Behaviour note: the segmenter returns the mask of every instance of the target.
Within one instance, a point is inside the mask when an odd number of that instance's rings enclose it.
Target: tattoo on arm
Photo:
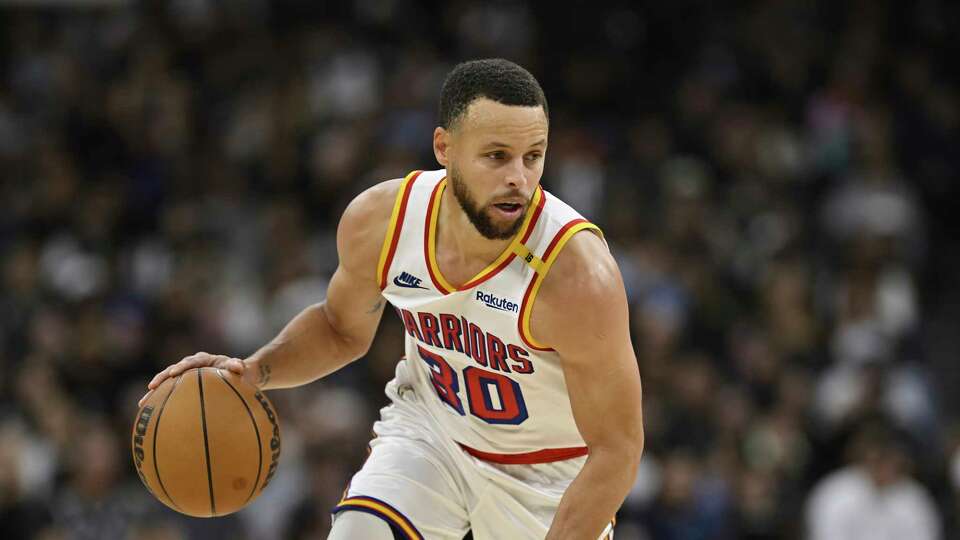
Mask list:
[[[261,389],[265,386],[270,379],[271,373],[271,367],[267,365],[262,365],[262,363],[259,367],[259,376],[258,385]]]
[[[367,313],[369,314],[373,314],[379,311],[383,305],[383,299],[380,299],[375,303]]]

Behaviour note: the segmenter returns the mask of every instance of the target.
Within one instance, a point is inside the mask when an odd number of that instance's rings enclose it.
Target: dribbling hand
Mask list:
[[[192,368],[211,367],[226,369],[251,382],[249,378],[245,376],[246,367],[241,359],[220,355],[215,355],[202,352],[184,358],[178,362],[169,366],[155,376],[148,384],[148,392],[137,402],[140,408],[150,394],[154,390],[165,380],[171,377],[175,377]]]

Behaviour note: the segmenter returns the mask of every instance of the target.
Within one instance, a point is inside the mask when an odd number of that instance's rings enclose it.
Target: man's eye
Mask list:
[[[487,153],[487,157],[491,159],[498,160],[503,159],[505,155],[501,152],[493,152],[488,154]]]
[[[534,154],[528,154],[526,157],[528,161],[534,161],[539,160],[542,156],[542,154],[536,153]]]

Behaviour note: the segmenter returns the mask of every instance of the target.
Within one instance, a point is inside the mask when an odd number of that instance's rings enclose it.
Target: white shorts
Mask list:
[[[486,462],[467,453],[442,432],[410,385],[406,362],[402,360],[397,367],[396,376],[386,387],[386,393],[393,403],[381,410],[381,419],[374,424],[375,438],[370,442],[371,453],[360,471],[355,474],[334,514],[347,510],[358,510],[375,515],[386,521],[400,538],[439,540],[461,540],[470,529],[475,540],[507,539],[512,540],[543,539],[547,533],[564,492],[583,466],[586,457],[534,465],[508,465]],[[612,524],[600,537],[612,538]]]

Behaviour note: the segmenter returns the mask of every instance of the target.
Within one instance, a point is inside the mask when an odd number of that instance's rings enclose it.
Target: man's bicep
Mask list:
[[[560,352],[564,365],[564,372],[575,421],[581,434],[589,447],[618,447],[626,445],[642,447],[643,435],[642,427],[641,386],[634,354],[618,348],[597,346],[589,349],[579,347],[573,351]],[[589,344],[589,340],[585,340],[583,344]]]
[[[333,275],[328,288],[325,309],[332,326],[342,335],[360,343],[365,349],[372,341],[386,302],[377,284],[367,276],[361,276],[341,265]]]
[[[580,327],[578,331],[571,331],[567,333],[577,339],[564,339],[555,346],[563,361],[564,372],[575,420],[581,433],[588,446],[619,446],[638,443],[642,446],[642,424],[641,387],[638,367],[629,337],[625,317],[621,323],[614,314],[600,314],[584,317],[582,311],[576,323],[570,323]]]
[[[339,264],[330,282],[324,307],[329,321],[336,332],[365,351],[372,341],[385,304],[376,276],[376,267],[399,184],[398,180],[385,182],[367,190],[352,201],[345,210],[337,229],[337,245]]]

